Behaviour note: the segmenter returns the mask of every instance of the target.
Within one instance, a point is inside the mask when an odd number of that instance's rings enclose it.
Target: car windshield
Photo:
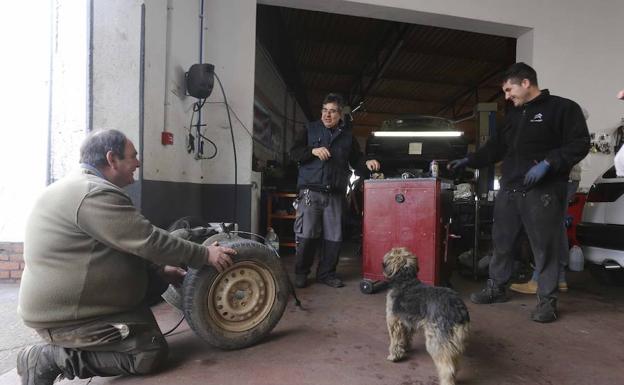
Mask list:
[[[443,118],[426,116],[417,116],[413,117],[409,117],[387,120],[383,122],[380,131],[444,131],[454,130],[455,128],[452,121]]]

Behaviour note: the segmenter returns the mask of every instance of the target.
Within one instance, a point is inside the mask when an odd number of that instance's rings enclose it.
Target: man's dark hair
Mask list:
[[[121,159],[124,159],[125,153],[126,136],[121,132],[117,130],[102,130],[93,132],[85,139],[80,148],[80,162],[88,164],[96,167],[100,167],[108,164],[106,157],[107,152],[110,151]]]
[[[538,86],[537,75],[536,71],[530,66],[522,62],[518,62],[509,67],[503,74],[501,83],[505,83],[509,80],[511,84],[520,84],[523,79],[528,79],[531,85]]]
[[[344,101],[343,97],[339,94],[335,93],[329,93],[324,99],[322,103],[322,105],[324,105],[328,103],[335,103],[341,112],[344,106]]]

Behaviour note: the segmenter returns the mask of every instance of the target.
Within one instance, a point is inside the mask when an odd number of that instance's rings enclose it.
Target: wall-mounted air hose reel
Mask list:
[[[203,63],[201,64],[193,64],[185,74],[186,86],[188,95],[201,99],[209,97],[213,89],[214,81],[214,65],[207,63]]]

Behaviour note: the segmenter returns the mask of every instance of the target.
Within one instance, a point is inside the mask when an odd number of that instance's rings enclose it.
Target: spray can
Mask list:
[[[430,164],[430,172],[432,177],[438,177],[439,173],[439,166],[436,160],[432,160]]]

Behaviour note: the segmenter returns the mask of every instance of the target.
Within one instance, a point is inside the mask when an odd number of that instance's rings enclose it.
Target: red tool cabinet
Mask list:
[[[393,247],[406,247],[418,258],[419,266],[418,278],[424,283],[432,285],[446,284],[451,269],[447,256],[447,250],[452,200],[452,183],[441,178],[418,178],[416,179],[398,179],[366,180],[364,184],[363,235],[363,279],[359,288],[365,293],[371,293],[384,283],[382,264],[384,255]]]

